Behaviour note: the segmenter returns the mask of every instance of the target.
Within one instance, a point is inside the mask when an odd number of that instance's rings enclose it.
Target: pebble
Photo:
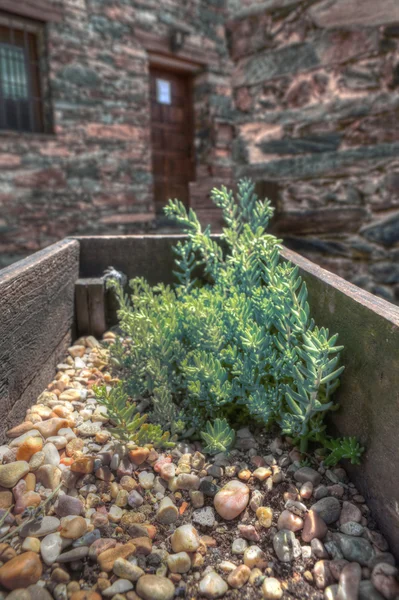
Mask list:
[[[86,532],[88,526],[86,521],[83,517],[77,516],[65,522],[60,532],[61,537],[66,539],[75,540],[83,536]]]
[[[33,552],[25,552],[13,558],[0,568],[0,584],[8,590],[15,590],[19,588],[25,588],[38,582],[42,574],[43,569],[41,561],[37,553]]]
[[[312,496],[314,487],[312,483],[309,481],[304,483],[303,483],[300,489],[300,497],[304,499],[310,499]]]
[[[134,449],[129,452],[129,457],[132,462],[136,465],[138,466],[144,463],[148,459],[150,452],[149,448],[143,447],[139,447]]]
[[[273,512],[271,508],[267,507],[259,507],[256,511],[256,516],[261,526],[265,528],[270,528],[272,524],[273,514]]]
[[[358,600],[384,600],[384,597],[378,592],[370,581],[360,581]]]
[[[193,523],[201,526],[208,527],[214,527],[215,523],[215,518],[214,509],[209,506],[193,511],[192,516]]]
[[[113,573],[122,579],[126,579],[130,581],[135,582],[143,575],[145,574],[144,570],[138,566],[132,563],[125,559],[121,558],[117,558],[114,564],[113,569]]]
[[[81,560],[87,556],[89,552],[89,547],[79,547],[68,551],[62,554],[57,558],[57,562],[62,563],[77,561]]]
[[[300,467],[294,474],[294,478],[297,482],[301,483],[305,483],[310,482],[313,486],[317,486],[321,481],[322,477],[320,473],[313,469],[309,467]]]
[[[301,536],[304,542],[311,542],[315,538],[323,540],[327,533],[328,528],[324,520],[320,517],[318,513],[312,510],[310,510],[305,517],[304,524]]]
[[[341,533],[352,536],[359,537],[363,535],[365,528],[359,523],[350,521],[341,525],[339,529]]]
[[[50,566],[57,561],[58,557],[62,552],[62,550],[70,544],[70,540],[62,539],[59,533],[53,533],[48,535],[42,539],[40,547],[40,551],[42,558],[46,565]]]
[[[193,474],[181,473],[183,474],[178,475],[176,481],[176,489],[187,490],[198,490],[200,483],[200,479],[197,475]]]
[[[53,490],[57,488],[60,483],[62,471],[56,466],[48,464],[44,464],[38,468],[35,474],[36,474],[37,482],[42,484],[45,488]]]
[[[337,595],[337,600],[358,600],[358,592],[362,574],[361,568],[359,564],[355,563],[352,563],[347,565],[343,568],[339,579],[339,583]]]
[[[295,532],[299,531],[303,528],[304,524],[303,520],[298,516],[294,514],[288,510],[284,510],[280,515],[278,519],[277,526],[278,530],[284,529],[289,530]]]
[[[206,479],[204,479],[200,482],[199,491],[200,491],[206,496],[211,497],[215,497],[218,492],[219,492],[220,488],[216,485],[210,481]]]
[[[165,577],[161,577],[156,575],[143,575],[138,581],[136,585],[136,591],[138,596],[144,600],[172,600],[175,594],[175,587],[171,581]]]
[[[135,552],[136,548],[133,543],[129,543],[116,547],[110,548],[100,553],[97,557],[97,561],[99,565],[101,570],[108,573],[112,571],[115,562],[117,558],[127,558]],[[101,542],[104,540],[99,540],[97,541]]]
[[[341,505],[338,499],[331,497],[325,497],[320,500],[312,505],[311,509],[319,515],[327,525],[329,525],[335,522],[339,519],[341,511]]]
[[[53,443],[46,443],[43,449],[44,456],[44,460],[43,464],[46,465],[48,464],[53,465],[57,467],[60,463],[60,456],[58,451],[56,447]]]
[[[330,570],[329,561],[325,560],[321,560],[315,563],[313,570],[313,575],[315,584],[317,588],[323,590],[327,587],[335,583],[334,577]]]
[[[264,568],[267,566],[266,555],[258,545],[253,545],[245,549],[244,554],[243,560],[245,565],[251,569],[256,567],[257,568]]]
[[[371,577],[371,581],[376,589],[388,600],[394,600],[399,596],[399,592],[398,569],[389,564],[381,562],[374,567]]]
[[[37,538],[32,537],[28,537],[24,539],[24,540],[21,547],[24,552],[29,551],[39,553],[40,551],[41,544],[39,539]]]
[[[153,487],[154,483],[155,475],[152,473],[145,471],[141,471],[138,478],[141,486],[144,490],[150,489]]]
[[[173,573],[179,573],[181,574],[186,573],[190,570],[191,566],[191,562],[190,557],[186,552],[177,552],[179,553],[169,555],[167,561],[167,565],[169,570]]]
[[[244,553],[248,546],[248,544],[246,540],[242,538],[238,538],[233,541],[232,546],[232,554],[239,555],[244,554]]]
[[[367,566],[374,555],[374,551],[370,543],[364,538],[350,536],[340,533],[334,535],[335,540],[338,544],[344,558],[351,562],[357,562],[363,566]]]
[[[248,540],[257,542],[260,541],[260,536],[258,532],[254,526],[252,525],[239,524],[238,526],[238,530],[240,534],[243,538]]]
[[[285,530],[281,530],[273,536],[273,546],[278,558],[282,562],[289,562],[301,556],[301,547],[299,542],[292,531]]]
[[[176,506],[169,497],[165,496],[161,501],[157,512],[155,517],[158,522],[162,524],[169,525],[176,522],[179,516],[178,508]]]
[[[359,508],[353,504],[349,502],[343,502],[341,513],[339,520],[339,524],[342,525],[349,522],[355,522],[360,523],[362,518],[362,514]]]
[[[232,520],[242,513],[248,505],[250,491],[247,485],[237,480],[232,480],[227,483],[216,495],[214,499],[214,505],[217,512],[220,516],[226,520]]]
[[[251,572],[250,568],[244,564],[239,566],[235,570],[230,573],[227,579],[229,586],[235,589],[240,589],[248,582]]]
[[[24,461],[18,461],[10,463],[4,465],[0,465],[0,486],[6,488],[13,488],[18,482],[18,481],[28,473],[30,469],[28,462]]]
[[[171,545],[174,552],[194,552],[199,549],[200,543],[200,539],[197,530],[190,524],[179,526],[171,536]]]
[[[21,445],[18,448],[17,452],[16,457],[18,461],[25,461],[29,462],[33,455],[42,450],[43,446],[43,441],[41,437],[35,437],[29,437],[23,441]]]
[[[203,492],[202,492],[198,490],[192,490],[189,492],[190,496],[191,503],[194,509],[195,508],[201,508],[204,506],[205,500]]]
[[[205,575],[199,584],[199,594],[205,597],[205,598],[214,599],[220,598],[224,596],[228,589],[227,583],[215,572],[211,571]],[[151,597],[145,600],[153,600]]]
[[[22,527],[20,533],[21,537],[33,537],[37,538],[46,536],[58,530],[60,526],[60,521],[57,517],[45,516],[42,520],[34,522],[28,523]]]
[[[59,496],[55,511],[58,517],[63,517],[71,515],[80,515],[83,511],[83,502],[78,498],[65,494]]]
[[[279,600],[283,595],[283,591],[280,582],[276,578],[272,577],[266,577],[262,584],[262,593],[263,597],[267,600]]]
[[[123,594],[133,589],[133,585],[131,581],[126,579],[119,579],[114,582],[111,586],[106,589],[102,591],[102,596],[107,598],[111,598],[118,594]]]

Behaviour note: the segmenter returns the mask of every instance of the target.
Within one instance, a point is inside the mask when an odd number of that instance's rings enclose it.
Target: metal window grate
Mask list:
[[[42,77],[41,70],[43,59],[39,50],[40,40],[42,43],[43,27],[40,23],[5,15],[0,13],[0,129],[13,130],[23,132],[41,132],[45,131],[44,116],[44,107],[42,89]]]

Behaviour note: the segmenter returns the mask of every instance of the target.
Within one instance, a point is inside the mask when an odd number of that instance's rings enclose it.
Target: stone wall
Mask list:
[[[269,196],[277,206],[275,229],[288,245],[311,259],[357,284],[389,299],[399,301],[399,4],[397,0],[287,0],[245,1],[229,0],[230,18],[228,25],[230,52],[235,65],[233,75],[236,133],[234,152],[238,175],[252,177],[258,181],[259,190]]]
[[[225,41],[225,0],[187,0],[184,5],[178,0],[52,0],[63,11],[62,22],[47,23],[49,84],[54,116],[54,132],[50,135],[0,133],[0,267],[71,234],[108,233],[127,233],[154,227],[151,163],[149,81],[149,56],[141,37],[149,34],[167,42],[171,24],[183,23],[192,29],[184,44],[194,56],[199,52],[206,64],[194,81],[195,139],[198,185],[193,184],[193,202],[202,196],[201,186],[228,175],[231,168],[231,65]]]

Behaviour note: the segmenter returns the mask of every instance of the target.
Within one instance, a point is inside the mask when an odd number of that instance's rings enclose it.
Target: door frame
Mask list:
[[[151,81],[152,70],[159,70],[162,72],[173,74],[186,78],[188,96],[187,100],[188,108],[187,112],[188,120],[188,126],[190,137],[191,155],[190,159],[191,167],[191,179],[188,180],[187,185],[187,203],[186,207],[190,209],[190,183],[196,181],[196,166],[195,143],[195,122],[194,107],[193,84],[193,74],[191,70],[175,68],[172,67],[170,61],[166,64],[162,62],[161,64],[150,61],[149,68],[149,81]],[[152,120],[150,120],[150,128],[152,128]],[[155,210],[157,208],[154,203]]]

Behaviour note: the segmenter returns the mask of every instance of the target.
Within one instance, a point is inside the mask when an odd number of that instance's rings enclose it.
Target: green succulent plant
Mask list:
[[[232,446],[234,442],[235,436],[234,430],[230,428],[226,419],[220,419],[216,418],[213,424],[208,421],[205,427],[205,431],[201,432],[201,436],[206,445],[203,449],[207,454],[216,454],[220,452],[227,452]]]
[[[125,387],[131,397],[149,398],[151,404],[150,420],[175,433],[181,432],[199,438],[201,431],[206,434],[208,421],[238,415],[242,412],[265,427],[278,423],[283,433],[293,437],[305,453],[309,442],[320,443],[331,449],[331,462],[341,455],[357,461],[361,448],[349,441],[336,442],[343,450],[339,452],[325,432],[325,416],[337,407],[332,398],[344,368],[339,363],[342,347],[326,328],[317,326],[311,316],[306,285],[297,267],[280,257],[280,240],[265,231],[274,210],[268,200],[259,201],[251,181],[243,180],[238,183],[237,197],[224,187],[212,190],[211,196],[216,206],[221,209],[226,225],[219,241],[212,238],[209,226],[203,229],[194,211],[175,199],[164,209],[168,217],[182,226],[188,238],[175,244],[177,284],[173,287],[162,284],[151,286],[142,277],[130,281],[131,294],[127,297],[118,279],[108,280],[107,285],[115,289],[119,300],[119,321],[126,343],[115,344],[114,357],[122,369],[126,380]]]
[[[107,409],[107,413],[113,426],[111,430],[112,435],[124,443],[132,442],[140,446],[147,444],[151,444],[156,448],[170,448],[175,446],[175,440],[171,439],[169,431],[164,432],[160,425],[146,423],[148,415],[142,415],[138,412],[135,404],[130,401],[128,395],[124,389],[121,382],[108,390],[106,386],[96,386],[93,388],[98,402]]]

